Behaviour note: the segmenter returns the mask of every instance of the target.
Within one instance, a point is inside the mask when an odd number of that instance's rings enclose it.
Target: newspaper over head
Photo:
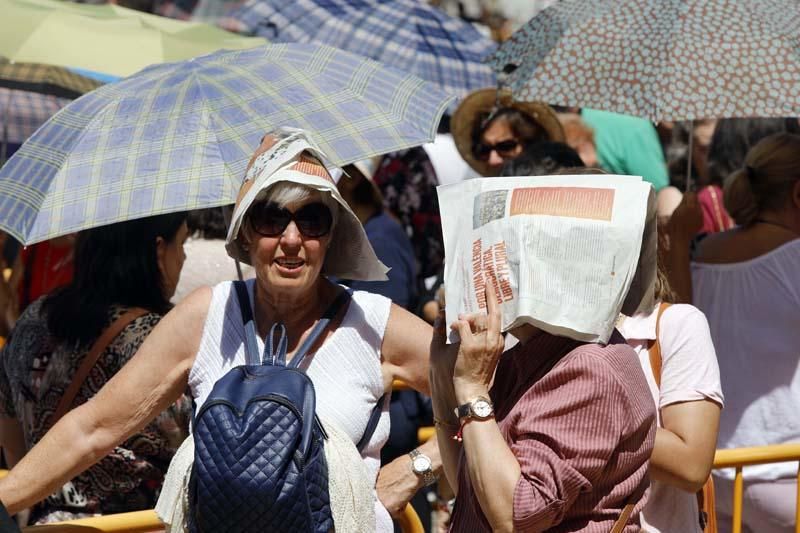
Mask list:
[[[631,315],[638,310],[653,309],[657,247],[655,196],[652,186],[639,177],[611,175],[561,175],[529,177],[480,178],[438,187],[446,256],[445,277],[446,320],[448,324],[457,320],[458,314],[486,312],[486,283],[491,283],[503,315],[502,326],[504,332],[526,323],[553,334],[588,342],[607,342],[620,312]],[[458,341],[457,333],[451,331],[449,341]]]

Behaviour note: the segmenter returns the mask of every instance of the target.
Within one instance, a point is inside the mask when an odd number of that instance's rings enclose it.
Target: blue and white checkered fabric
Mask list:
[[[6,142],[14,144],[21,144],[52,116],[71,101],[70,100],[49,95],[0,87],[0,142]]]
[[[431,83],[367,59],[328,46],[309,44],[276,44],[239,51],[215,53],[189,61],[152,66],[124,80],[104,86],[72,102],[41,127],[0,170],[0,227],[27,244],[96,226],[170,212],[222,205],[234,202],[250,156],[264,134],[282,125],[307,129],[332,162],[340,165],[431,141],[442,113],[453,99]]]
[[[326,44],[371,58],[434,83],[451,93],[461,96],[471,91],[496,85],[494,73],[482,60],[497,48],[493,41],[480,33],[470,24],[420,0],[249,0],[222,23],[227,28],[264,37],[271,42],[313,42]]]

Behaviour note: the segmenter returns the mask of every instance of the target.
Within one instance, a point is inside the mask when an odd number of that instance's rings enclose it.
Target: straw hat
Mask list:
[[[559,142],[563,142],[565,138],[564,131],[554,110],[546,104],[541,102],[521,102],[513,101],[510,91],[503,89],[499,90],[491,88],[487,88],[470,93],[460,104],[451,118],[451,132],[457,148],[463,159],[476,171],[483,176],[492,176],[496,174],[496,170],[492,170],[488,163],[475,158],[473,152],[473,132],[476,127],[476,122],[480,117],[489,115],[500,108],[510,108],[518,110],[532,119],[544,132],[547,140]]]
[[[384,281],[388,279],[386,275],[389,269],[378,259],[361,223],[337,190],[333,176],[337,177],[341,172],[313,142],[305,131],[286,128],[283,137],[267,150],[254,159],[238,197],[226,241],[226,249],[231,257],[244,263],[251,264],[250,255],[241,242],[241,228],[248,210],[256,202],[268,194],[268,189],[282,181],[297,183],[330,195],[339,205],[339,215],[322,269],[322,273],[344,279],[367,281]]]

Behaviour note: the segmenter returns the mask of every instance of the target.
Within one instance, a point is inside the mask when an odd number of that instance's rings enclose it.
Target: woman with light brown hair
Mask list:
[[[696,494],[701,491],[711,472],[717,439],[720,415],[723,402],[717,359],[706,318],[696,307],[686,304],[673,304],[673,295],[664,272],[659,268],[654,290],[656,303],[652,309],[629,317],[622,317],[617,327],[637,354],[657,408],[658,424],[653,452],[650,460],[651,496],[641,514],[642,530],[648,533],[673,532],[702,533],[704,521]]]
[[[739,227],[713,235],[700,242],[691,265],[691,293],[694,304],[706,314],[719,358],[720,371],[727,402],[720,423],[719,447],[728,448],[775,444],[800,441],[800,417],[796,411],[800,400],[800,375],[797,370],[800,353],[800,288],[797,283],[800,259],[800,135],[781,133],[766,137],[750,150],[742,167],[727,178],[724,189],[725,206]],[[795,497],[794,466],[782,463],[748,468],[745,472],[744,521],[755,531],[768,533],[794,530]],[[723,517],[731,513],[732,471],[715,471],[721,529],[730,521]],[[694,216],[687,208],[680,215],[670,234],[672,248],[686,245],[691,224],[682,223]],[[686,277],[688,269],[675,269]]]

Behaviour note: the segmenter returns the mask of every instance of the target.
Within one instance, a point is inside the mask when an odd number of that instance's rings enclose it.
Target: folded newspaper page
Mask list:
[[[652,186],[638,177],[609,175],[573,175],[499,178],[480,178],[438,187],[446,256],[445,277],[446,318],[448,325],[456,320],[459,313],[478,313],[486,310],[486,283],[491,283],[503,314],[503,332],[528,323],[554,334],[589,342],[608,342],[620,310],[632,315],[638,309],[652,309],[656,262],[655,196]],[[458,341],[457,334],[451,332],[450,341]]]

